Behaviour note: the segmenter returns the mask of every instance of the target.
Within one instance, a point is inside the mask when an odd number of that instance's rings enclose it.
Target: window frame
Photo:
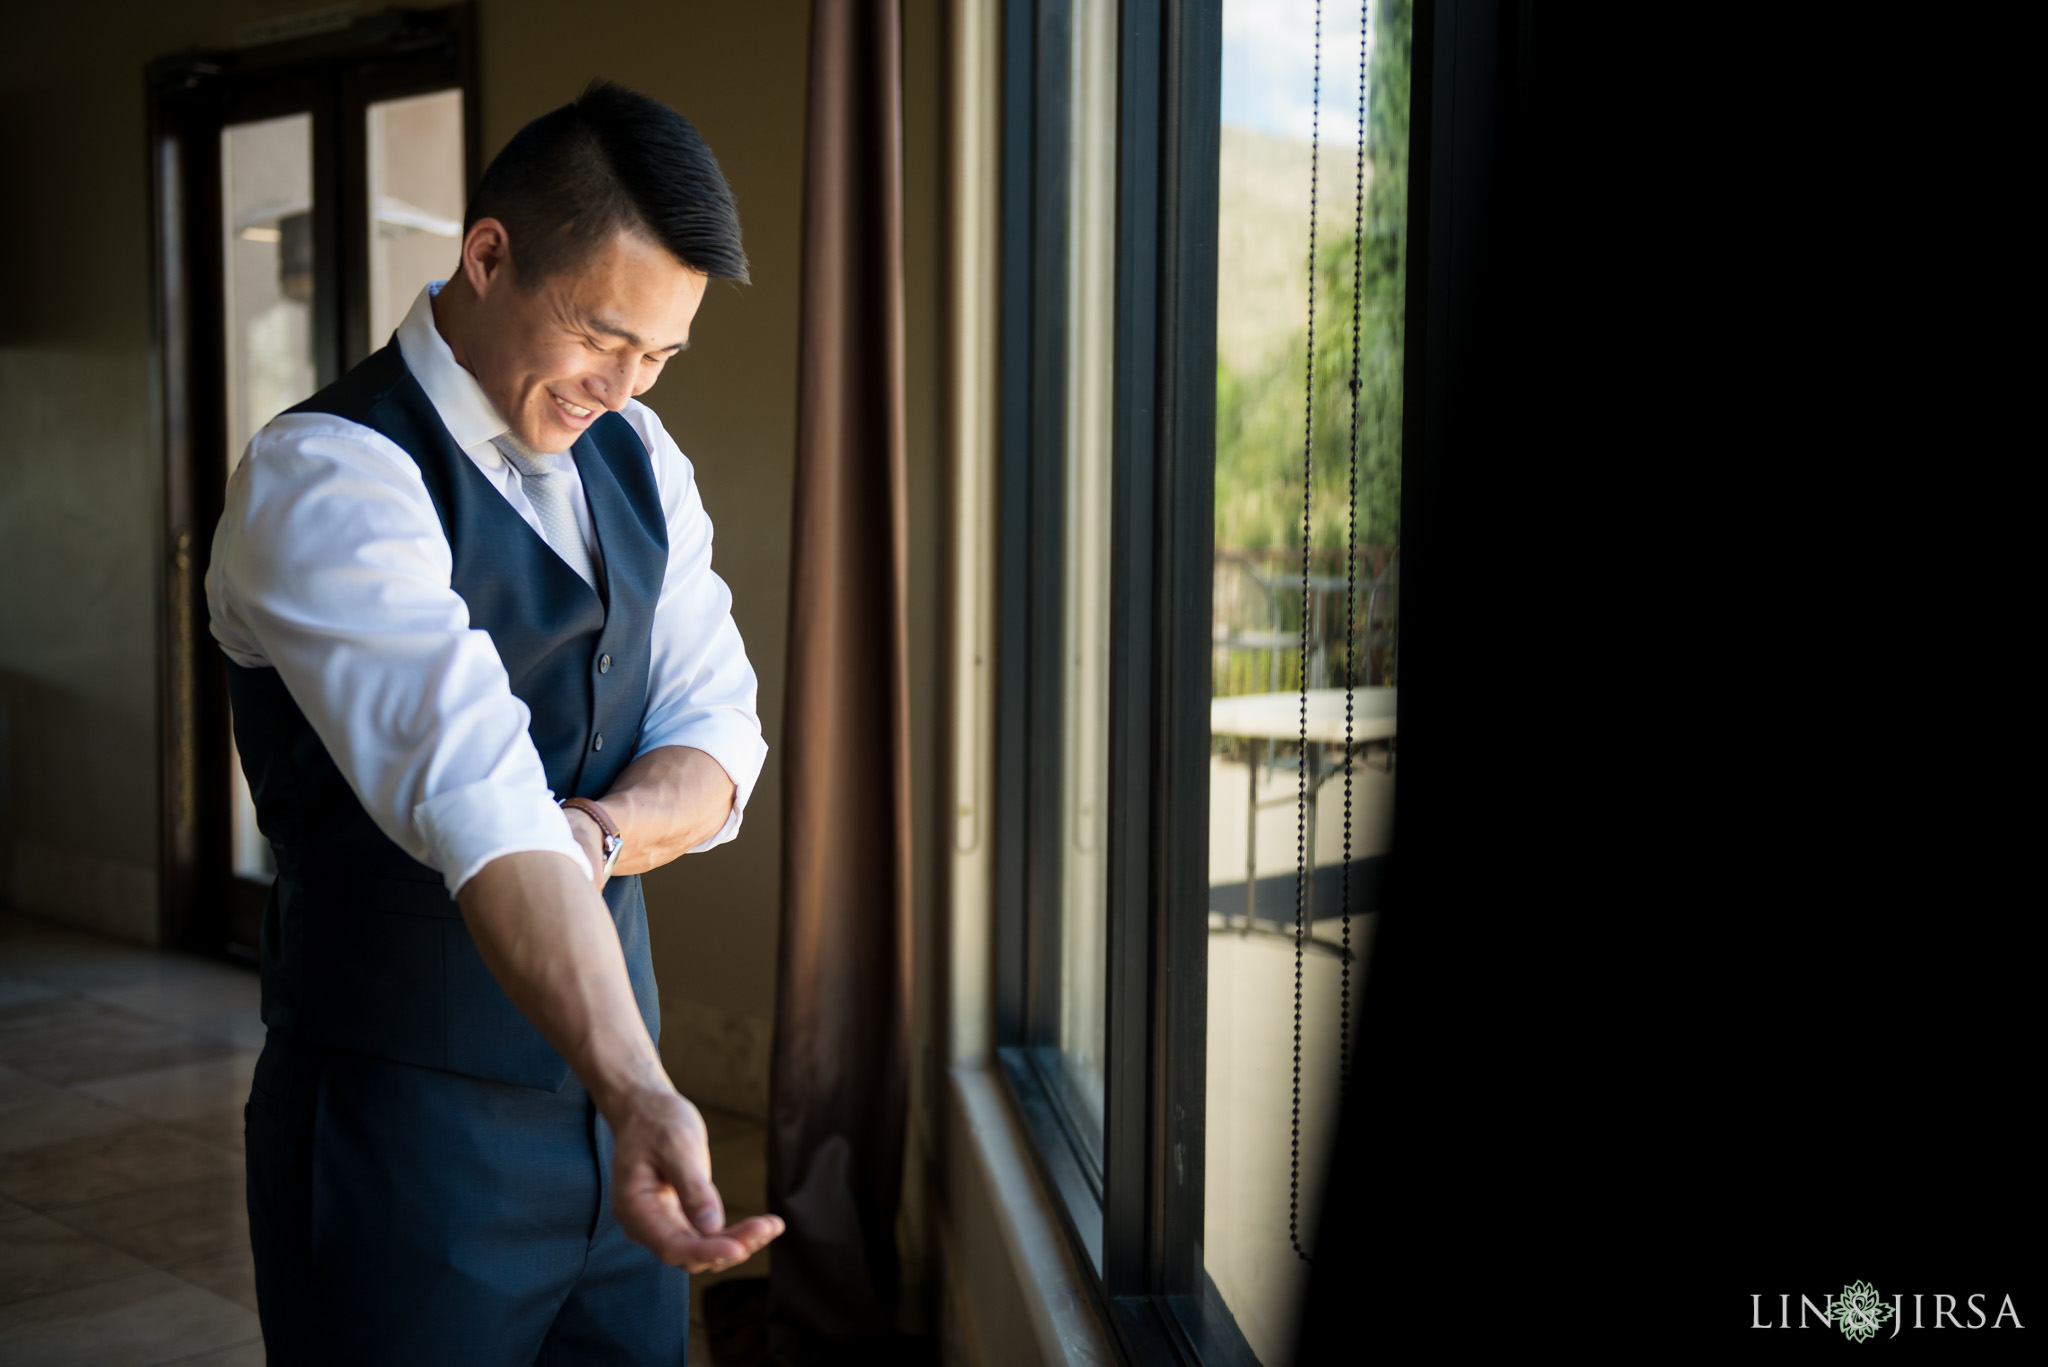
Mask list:
[[[1065,415],[1067,101],[1073,27],[1069,0],[1006,0],[1003,17],[995,823],[996,1050],[1002,1078],[1119,1353],[1139,1363],[1256,1364],[1202,1265],[1206,1040],[1210,571],[1213,549],[1216,251],[1222,0],[1123,0],[1117,18],[1117,110],[1108,770],[1104,1118],[1098,1151],[1043,1053],[1056,1042],[1060,952],[1060,633]]]

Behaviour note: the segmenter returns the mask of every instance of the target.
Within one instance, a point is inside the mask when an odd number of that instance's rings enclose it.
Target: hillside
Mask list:
[[[1308,144],[1227,125],[1221,129],[1218,260],[1218,359],[1240,374],[1249,373],[1303,327],[1306,299],[1306,266],[1310,152]],[[1354,148],[1325,145],[1319,154],[1318,239],[1351,230],[1355,203]]]

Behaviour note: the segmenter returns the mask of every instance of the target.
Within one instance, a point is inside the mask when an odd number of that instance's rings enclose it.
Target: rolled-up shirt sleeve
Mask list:
[[[636,754],[668,746],[687,746],[702,750],[719,763],[736,786],[732,810],[722,828],[692,852],[708,849],[734,838],[768,755],[757,710],[758,683],[732,615],[732,593],[711,567],[713,531],[691,465],[650,409],[635,401],[624,413],[648,446],[662,498],[668,538],[668,563],[653,627],[648,700]]]
[[[329,415],[281,416],[259,433],[231,479],[206,583],[214,634],[232,660],[248,667],[273,667],[371,818],[401,849],[440,872],[451,894],[495,857],[522,851],[556,851],[591,869],[547,785],[545,770],[528,733],[529,710],[514,694],[492,639],[470,624],[466,602],[451,588],[453,554],[413,459],[376,431]]]

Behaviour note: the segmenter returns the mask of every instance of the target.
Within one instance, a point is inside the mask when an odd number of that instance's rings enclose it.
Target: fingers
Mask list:
[[[694,1272],[720,1271],[745,1261],[785,1231],[784,1221],[773,1215],[751,1217],[716,1233],[702,1232],[685,1219],[671,1187],[665,1190],[644,1187],[632,1192],[615,1186],[614,1214],[627,1235],[650,1249],[666,1263]]]
[[[701,1122],[687,1101],[672,1093],[654,1098],[615,1127],[614,1212],[624,1232],[667,1262],[693,1271],[720,1270],[743,1261],[784,1231],[783,1222],[776,1216],[757,1216],[726,1229],[723,1201],[713,1182],[708,1147]]]
[[[783,1222],[776,1216],[755,1216],[743,1221],[717,1235],[699,1237],[686,1254],[702,1261],[690,1271],[722,1271],[749,1258],[783,1232]]]
[[[722,1199],[711,1179],[708,1147],[700,1137],[695,1143],[685,1140],[675,1143],[664,1156],[671,1160],[666,1174],[675,1186],[681,1208],[692,1227],[699,1233],[716,1234],[724,1228],[724,1213]]]
[[[752,1256],[784,1231],[784,1223],[779,1217],[768,1215],[747,1218],[715,1238],[705,1240],[697,1251],[710,1259],[705,1265],[690,1270],[722,1271]]]

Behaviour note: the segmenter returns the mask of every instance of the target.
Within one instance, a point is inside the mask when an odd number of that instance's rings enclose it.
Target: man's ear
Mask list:
[[[499,219],[484,217],[471,224],[462,241],[460,265],[465,278],[478,299],[485,298],[493,286],[509,280],[511,268],[511,249],[508,231]]]

